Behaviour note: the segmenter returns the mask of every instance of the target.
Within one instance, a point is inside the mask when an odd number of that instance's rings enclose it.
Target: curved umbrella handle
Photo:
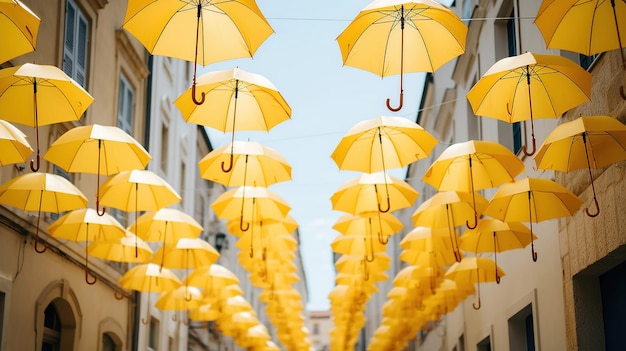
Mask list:
[[[224,173],[227,173],[231,171],[233,167],[233,163],[234,157],[232,152],[231,151],[230,158],[230,162],[228,168],[225,168],[225,163],[223,160],[221,163],[221,168]]]
[[[522,150],[526,156],[531,156],[535,154],[536,150],[536,141],[534,136],[533,134],[532,141],[532,151],[527,151],[527,145],[523,145],[522,148]]]
[[[466,220],[466,225],[468,229],[475,229],[477,227],[478,221],[478,216],[476,212],[474,212],[474,222],[473,226],[470,226],[469,221],[470,220]]]
[[[35,164],[35,160],[31,160],[30,163],[30,167],[33,172],[37,172],[39,170],[40,166],[40,158],[39,149],[36,155],[36,162]],[[36,163],[36,167],[35,165]]]
[[[384,213],[386,213],[390,211],[390,199],[387,195],[386,201],[387,203],[387,207],[386,209],[382,209],[380,203],[378,203],[378,208],[379,212]]]
[[[399,97],[399,103],[398,107],[391,107],[390,102],[390,98],[387,98],[386,103],[387,108],[391,111],[394,112],[400,111],[402,109],[403,105],[403,91],[401,91]]]
[[[206,94],[205,92],[201,92],[200,99],[199,101],[196,97],[196,84],[194,80],[194,83],[192,85],[192,99],[195,104],[199,106],[200,105],[202,105],[205,101]]]
[[[388,235],[385,239],[384,236],[379,230],[378,235],[378,240],[380,244],[385,245],[389,242],[390,235],[389,237]]]
[[[43,249],[39,249],[38,244],[39,243],[38,236],[36,236],[35,239],[34,246],[34,250],[38,253],[43,253],[48,250],[46,249],[48,248],[46,244],[44,243]]]
[[[597,199],[594,195],[594,198],[593,198],[596,211],[596,213],[590,213],[589,208],[586,208],[585,211],[588,216],[593,218],[598,216],[600,212],[599,204]]]
[[[498,272],[497,267],[496,268],[495,275],[495,279],[497,284],[500,284],[501,278]]]
[[[536,262],[538,258],[537,252],[534,249],[534,245],[531,245],[531,249],[532,257],[533,262]]]
[[[474,309],[475,310],[479,310],[481,307],[481,300],[479,295],[478,300],[478,302],[477,306],[476,303],[473,303],[472,306]]]
[[[174,313],[171,317],[172,321],[176,321],[174,322],[178,321],[178,318],[176,313]],[[186,297],[185,298],[186,300]]]
[[[457,249],[453,251],[454,253],[456,262],[461,262],[462,258],[462,256],[460,252],[457,247]]]
[[[97,198],[96,203],[96,212],[98,216],[104,216],[104,215],[106,211],[105,207],[100,208],[99,204],[99,200]]]
[[[243,217],[241,217],[240,220],[240,224],[239,226],[241,231],[248,231],[249,227],[250,227],[250,223],[245,222],[246,226],[244,228],[244,224]]]
[[[147,321],[146,319],[142,317],[141,319],[141,323],[145,325],[148,325],[149,321],[149,317]]]
[[[116,300],[122,300],[125,296],[125,295],[117,291],[115,293],[114,291],[114,296]]]

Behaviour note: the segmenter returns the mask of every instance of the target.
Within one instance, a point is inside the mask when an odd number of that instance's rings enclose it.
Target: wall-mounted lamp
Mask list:
[[[223,248],[227,248],[228,243],[226,238],[226,234],[222,233],[217,233],[215,236],[215,247],[217,251],[221,253],[221,251]]]

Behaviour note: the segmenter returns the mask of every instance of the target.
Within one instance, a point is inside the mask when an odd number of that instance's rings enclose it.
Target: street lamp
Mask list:
[[[228,243],[226,238],[226,234],[222,233],[217,233],[215,236],[215,247],[217,251],[221,253],[221,250],[224,248],[228,248]]]

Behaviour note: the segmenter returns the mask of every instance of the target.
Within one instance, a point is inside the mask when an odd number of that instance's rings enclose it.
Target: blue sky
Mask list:
[[[236,132],[236,139],[256,141],[278,151],[292,166],[292,181],[273,185],[269,188],[282,196],[292,207],[291,214],[299,224],[301,250],[309,292],[308,310],[325,310],[329,308],[328,294],[334,286],[334,269],[330,243],[338,234],[331,227],[343,213],[332,210],[330,197],[346,181],[361,174],[356,172],[340,171],[330,156],[344,134],[357,122],[381,116],[402,116],[415,121],[423,85],[424,73],[411,73],[404,76],[405,105],[401,111],[394,113],[386,109],[385,100],[389,97],[393,106],[398,104],[399,76],[391,76],[383,79],[369,72],[342,65],[341,53],[335,39],[369,1],[358,0],[329,0],[307,1],[279,0],[257,0],[257,3],[275,31],[259,49],[253,59],[232,60],[214,64],[199,69],[198,73],[230,69],[237,66],[243,70],[262,75],[271,81],[293,109],[292,119],[278,125],[268,132]],[[208,129],[214,148],[230,143],[230,134]],[[404,178],[404,170],[390,170],[391,175]]]

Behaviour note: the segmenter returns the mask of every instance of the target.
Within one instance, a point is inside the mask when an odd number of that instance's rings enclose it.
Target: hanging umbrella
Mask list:
[[[211,265],[216,262],[220,255],[218,251],[207,242],[199,238],[189,239],[191,238],[181,238],[174,244],[166,244],[160,247],[155,253],[152,259],[152,263],[159,264],[163,267],[174,269],[186,269]]]
[[[39,226],[42,211],[58,213],[87,207],[87,200],[80,190],[66,179],[57,175],[46,173],[30,173],[12,179],[8,181],[0,186],[0,204],[11,206],[26,211],[37,211],[37,222],[36,226],[34,248],[36,252],[41,253],[46,251],[47,247],[41,250],[38,248]]]
[[[206,100],[203,92],[199,100],[196,96],[196,70],[198,64],[203,66],[216,62],[237,58],[252,57],[260,45],[272,34],[273,30],[261,12],[254,0],[238,0],[222,2],[195,0],[184,1],[174,0],[131,0],[128,4],[123,27],[143,44],[151,54],[172,57],[194,62],[194,70],[192,88],[192,99],[195,104],[200,105]]]
[[[148,306],[149,306],[146,319],[142,318],[141,320],[143,324],[149,324],[150,314],[149,310],[150,306],[150,295],[154,292],[163,292],[173,290],[181,286],[181,280],[172,272],[155,264],[145,263],[134,267],[127,271],[118,281],[122,288],[134,290],[142,292],[148,292]]]
[[[494,282],[496,276],[503,277],[506,273],[491,260],[487,258],[471,257],[466,257],[460,262],[455,263],[445,272],[445,277],[454,281],[458,284],[477,284],[478,304],[473,303],[473,308],[477,310],[481,308],[480,289],[480,283]]]
[[[194,218],[179,210],[171,208],[161,208],[161,209],[143,214],[137,218],[137,222],[128,228],[137,230],[136,235],[143,240],[149,242],[162,242],[163,245],[174,244],[181,238],[197,238],[203,231],[202,227]]]
[[[337,38],[342,55],[343,64],[368,71],[383,77],[400,73],[400,98],[398,107],[392,108],[387,98],[387,107],[392,111],[399,111],[403,104],[403,91],[402,80],[404,72],[433,72],[450,60],[464,53],[467,32],[468,28],[453,11],[436,1],[427,0],[402,1],[398,0],[376,0],[366,6]]]
[[[556,118],[568,110],[590,100],[591,92],[591,74],[569,59],[557,55],[527,53],[515,56],[504,58],[495,63],[469,91],[467,97],[476,115],[491,117],[511,123],[530,119],[533,148],[528,152],[525,144],[522,148],[525,154],[529,156],[535,154],[536,146],[533,120],[537,118]]]
[[[251,258],[256,250],[263,252],[262,256],[266,256],[268,251],[280,252],[292,252],[297,250],[298,241],[290,234],[280,234],[268,233],[264,235],[258,235],[251,231],[249,231],[238,239],[235,245],[238,248],[242,250],[249,249]],[[257,235],[257,239],[253,238]]]
[[[568,50],[590,56],[599,53],[614,50],[618,50],[621,56],[622,66],[626,72],[626,65],[622,49],[625,44],[621,41],[626,35],[626,4],[622,1],[609,0],[611,1],[599,0],[580,1],[572,0],[562,1],[544,0],[538,12],[534,21],[542,35],[547,47]],[[626,95],[622,85],[620,89],[621,98],[626,99]]]
[[[365,256],[367,261],[372,262],[375,258],[375,253],[380,252],[385,252],[387,247],[376,240],[368,240],[366,235],[338,235],[331,243],[331,247],[334,253],[360,255]]]
[[[254,221],[258,216],[262,218],[278,218],[285,217],[290,209],[289,205],[278,194],[263,187],[240,186],[240,187],[226,191],[217,198],[211,205],[211,207],[219,218],[226,219],[240,218],[240,230],[247,231],[250,226],[250,222]]]
[[[27,63],[20,66],[11,67],[0,70],[0,118],[12,122],[30,126],[36,128],[36,144],[37,148],[36,163],[31,160],[31,169],[36,172],[39,168],[39,126],[41,126],[80,119],[83,114],[94,100],[84,89],[61,70],[55,66],[41,65]]]
[[[532,237],[532,224],[551,219],[570,216],[577,211],[582,204],[580,199],[563,186],[549,179],[537,178],[526,178],[502,185],[498,191],[494,194],[487,207],[484,214],[488,215],[506,222],[517,222],[528,221],[530,225],[530,232]],[[531,236],[531,245],[533,262],[537,260],[537,254],[534,249],[534,242]]]
[[[107,176],[128,170],[145,168],[151,157],[145,149],[132,137],[118,127],[94,124],[72,128],[59,137],[50,147],[43,158],[69,172],[75,172],[97,174],[96,209],[101,216],[104,212],[104,208],[100,213],[99,198],[100,175]]]
[[[489,202],[479,193],[470,194],[470,193],[454,191],[440,191],[424,202],[419,206],[412,215],[413,222],[415,226],[423,226],[433,228],[447,228],[453,249],[458,262],[460,258],[457,241],[457,235],[455,227],[465,224],[468,217],[473,216],[474,206],[473,204],[475,200],[476,212],[480,216]]]
[[[459,247],[465,251],[474,252],[475,254],[482,253],[494,253],[494,262],[497,267],[497,254],[505,251],[524,248],[538,238],[524,224],[517,222],[505,222],[495,219],[481,219],[476,228],[466,230],[460,238],[460,242]],[[496,269],[496,282],[500,284],[500,277]]]
[[[26,135],[7,121],[0,120],[0,149],[2,149],[2,155],[0,155],[0,166],[25,162],[26,160],[33,152],[32,148],[26,139]]]
[[[235,274],[223,266],[215,263],[209,266],[200,267],[195,269],[184,279],[184,284],[187,286],[194,286],[203,289],[203,295],[208,298],[219,300],[220,295],[225,292],[225,288],[229,286],[239,284],[239,280]]]
[[[371,240],[375,231],[381,244],[386,244],[388,241],[390,236],[396,234],[403,228],[403,224],[396,217],[389,213],[382,213],[378,211],[372,212],[365,212],[355,215],[345,214],[337,220],[333,226],[334,229],[345,235],[355,234],[370,235]]]
[[[587,216],[596,217],[600,211],[599,205],[596,195],[591,169],[600,169],[609,165],[626,159],[626,126],[616,119],[609,116],[583,116],[573,121],[567,122],[558,126],[549,134],[536,155],[535,160],[538,169],[548,169],[566,172],[578,169],[588,168],[596,210],[595,214],[586,209]]]
[[[155,303],[155,307],[156,307],[162,310],[179,311],[188,311],[200,307],[204,302],[204,298],[200,290],[196,287],[180,286],[177,288],[162,292],[161,294]],[[171,319],[175,321],[178,320],[177,314],[174,314]]]
[[[370,174],[363,174],[344,183],[331,197],[332,209],[354,214],[359,214],[365,212],[388,212],[412,206],[419,194],[405,181],[382,172]],[[381,202],[384,202],[383,198],[386,198],[386,209],[381,208]]]
[[[475,191],[488,188],[496,187],[504,183],[511,181],[525,169],[524,164],[518,157],[505,147],[495,142],[472,140],[454,144],[445,149],[434,163],[428,169],[421,180],[431,185],[440,191],[451,190],[472,193],[472,206],[474,210],[474,224],[470,225],[466,220],[468,228],[473,229],[477,225],[478,217],[478,211],[475,198]]]
[[[59,218],[48,226],[48,231],[52,237],[71,240],[77,242],[102,241],[121,239],[126,235],[126,231],[115,218],[107,214],[103,216],[99,216],[96,210],[85,208],[70,211]],[[85,248],[85,281],[90,285],[95,284],[96,278],[89,280],[88,262],[89,252]]]
[[[243,231],[239,228],[240,217],[237,217],[227,222],[227,231],[235,236],[240,237],[247,235],[250,230],[250,232],[259,233],[263,236],[274,234],[280,234],[292,235],[299,225],[291,215],[288,214],[283,217],[263,217],[257,216],[255,221],[251,222],[249,230]]]
[[[142,240],[136,237],[133,233],[126,231],[126,234],[123,238],[100,241],[93,242],[87,246],[86,250],[89,255],[103,259],[116,262],[135,263],[147,263],[150,259],[153,253],[152,249]]]
[[[359,122],[352,127],[341,140],[333,152],[331,157],[341,170],[349,170],[370,173],[403,167],[418,160],[428,157],[438,141],[427,131],[416,123],[402,117],[379,116],[379,117]]]
[[[38,16],[19,0],[2,0],[0,3],[0,32],[2,35],[0,38],[0,47],[4,48],[0,54],[0,64],[9,60],[35,50],[40,20]]]
[[[136,227],[139,211],[144,211],[157,210],[178,202],[182,199],[175,190],[162,178],[153,172],[146,170],[139,170],[135,169],[121,172],[107,179],[100,187],[99,191],[101,195],[101,204],[106,207],[112,207],[127,212],[135,212],[135,225],[132,231],[136,233],[139,232]]]
[[[234,141],[234,144],[225,145],[210,152],[198,162],[201,177],[208,180],[220,183],[226,186],[243,186],[241,185],[266,187],[273,184],[284,181],[291,180],[291,167],[288,163],[279,153],[272,149],[255,142]],[[225,166],[231,157],[231,171],[224,172]]]
[[[354,255],[349,254],[343,255],[334,263],[338,273],[359,274],[364,275],[364,280],[369,280],[370,272],[374,275],[379,273],[383,273],[389,269],[391,258],[384,252],[375,252],[373,261],[368,263],[366,256],[356,254]]]
[[[216,304],[207,304],[205,303],[193,309],[189,313],[189,319],[196,321],[214,321],[218,319],[221,314]]]

